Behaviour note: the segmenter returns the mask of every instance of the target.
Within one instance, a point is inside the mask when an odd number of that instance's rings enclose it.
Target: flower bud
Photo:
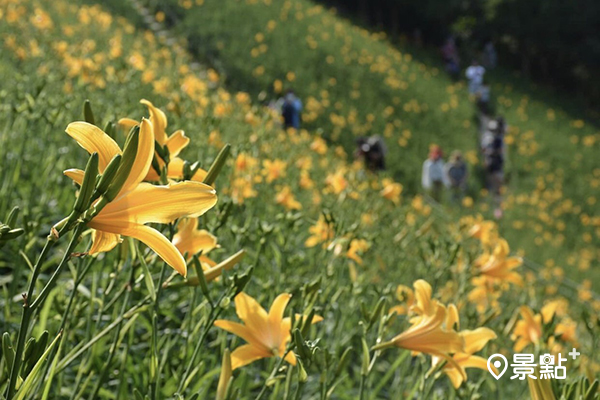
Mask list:
[[[129,176],[137,155],[139,138],[139,126],[135,126],[130,133],[128,137],[124,148],[121,162],[118,169],[115,174],[114,178],[111,182],[104,196],[108,202],[112,201],[118,195]]]

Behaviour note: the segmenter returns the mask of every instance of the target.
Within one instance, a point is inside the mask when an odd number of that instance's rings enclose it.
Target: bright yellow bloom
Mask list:
[[[492,254],[486,253],[477,258],[474,264],[480,274],[491,280],[499,282],[507,282],[522,285],[523,281],[521,275],[513,270],[522,264],[522,259],[518,257],[508,257],[510,250],[509,246],[506,240],[500,238],[497,242]]]
[[[184,173],[184,161],[178,157],[179,153],[189,144],[190,140],[185,134],[183,130],[177,130],[168,137],[166,130],[168,123],[165,113],[160,109],[156,107],[148,100],[143,99],[139,102],[148,108],[149,118],[153,128],[155,140],[159,144],[168,148],[170,161],[167,167],[167,177],[173,179],[183,179]],[[139,122],[129,118],[122,118],[117,122],[123,127],[129,129],[139,124]],[[154,168],[150,168],[144,180],[149,181],[157,181],[161,179]],[[202,181],[208,172],[199,168],[191,179],[195,181]],[[156,158],[161,169],[165,163],[160,157]]]
[[[277,193],[276,198],[276,203],[284,206],[288,210],[301,210],[302,206],[295,198],[292,192],[290,186],[286,185]]]
[[[205,230],[198,230],[198,218],[185,218],[180,220],[177,227],[177,232],[172,239],[172,243],[175,245],[182,255],[187,255],[188,261],[196,254],[202,252],[199,260],[203,263],[211,267],[217,264],[206,256],[210,251],[218,247],[217,238]]]
[[[395,312],[400,315],[404,315],[408,313],[410,308],[414,303],[415,296],[413,290],[407,286],[403,285],[398,285],[396,292],[396,299],[405,304],[394,306],[389,310],[390,315]]]
[[[359,254],[362,254],[367,251],[370,247],[369,243],[363,239],[352,239],[350,243],[349,248],[346,254],[346,256],[356,262],[357,264],[362,265],[363,261]]]
[[[324,139],[320,138],[321,137],[316,137],[311,144],[310,147],[311,150],[320,155],[324,155],[327,151],[327,145]]]
[[[383,197],[397,205],[400,203],[400,196],[404,187],[401,184],[394,182],[390,179],[384,179],[382,183],[383,184],[383,188],[380,193],[382,197]]]
[[[468,234],[473,237],[478,239],[485,245],[489,244],[497,239],[496,224],[492,221],[484,221],[482,220],[475,223],[471,228]]]
[[[231,196],[234,201],[239,204],[243,204],[246,199],[256,197],[257,193],[254,189],[252,184],[251,177],[240,177],[234,179],[231,184]]]
[[[347,188],[348,183],[344,176],[344,172],[339,169],[336,173],[330,174],[326,177],[325,182],[329,189],[335,194],[339,194]]]
[[[301,170],[300,175],[299,186],[303,189],[310,189],[314,187],[314,183],[310,177],[308,171],[306,170]]]
[[[235,161],[235,172],[248,172],[254,170],[258,163],[256,159],[247,154],[243,152],[239,153]]]
[[[245,323],[242,324],[225,320],[216,320],[214,325],[244,339],[248,344],[240,346],[231,353],[232,369],[236,369],[259,359],[277,356],[282,358],[285,354],[287,345],[291,339],[291,318],[283,317],[285,309],[292,295],[284,293],[278,296],[274,301],[268,314],[255,299],[241,291],[234,299],[237,316]],[[286,361],[296,366],[296,358],[293,352],[289,352],[285,357]],[[322,321],[322,317],[314,316],[312,323]],[[296,318],[307,318],[299,314]]]
[[[323,247],[326,247],[333,238],[334,236],[334,230],[332,225],[326,221],[322,214],[316,224],[310,227],[309,231],[311,235],[305,242],[305,247],[313,247],[320,243],[323,243]]]
[[[520,312],[522,319],[517,322],[513,331],[512,340],[515,341],[514,348],[515,352],[519,352],[528,345],[538,343],[542,336],[542,317],[540,314],[534,315],[533,311],[528,306],[520,306]]]
[[[478,368],[483,370],[487,370],[487,359],[473,354],[481,350],[486,345],[488,341],[497,338],[496,334],[489,328],[481,327],[474,330],[463,330],[458,333],[463,338],[465,345],[464,351],[458,352],[452,356],[455,364],[446,364],[442,370],[448,377],[451,381],[454,387],[457,388],[466,380],[466,368]],[[442,359],[434,358],[432,364],[434,368]]]
[[[438,303],[433,314],[423,316],[407,330],[393,338],[391,341],[374,346],[375,350],[394,346],[444,359],[461,373],[464,372],[456,363],[450,354],[464,351],[464,339],[455,331],[444,327],[447,315],[447,311],[445,307]],[[466,380],[466,375],[462,377]]]
[[[140,125],[137,154],[129,176],[117,196],[100,211],[87,225],[93,229],[92,238],[93,242],[89,253],[94,254],[111,250],[121,241],[121,235],[132,237],[141,241],[156,252],[163,260],[185,277],[187,272],[185,260],[175,246],[157,230],[143,224],[150,223],[169,223],[181,217],[196,217],[202,215],[216,204],[217,197],[213,188],[203,183],[188,181],[161,186],[141,182],[147,176],[154,153],[154,135],[152,125],[149,120],[143,119]],[[114,155],[121,154],[121,150],[116,142],[100,129],[86,122],[73,122],[67,127],[66,132],[77,141],[79,145],[91,153],[98,153],[99,161],[99,170],[102,174]],[[80,184],[83,182],[84,171],[71,169],[64,172],[66,175]]]
[[[277,159],[272,161],[270,160],[263,160],[263,175],[266,176],[266,182],[270,183],[282,177],[285,177],[286,173],[286,169],[287,163],[281,160]]]

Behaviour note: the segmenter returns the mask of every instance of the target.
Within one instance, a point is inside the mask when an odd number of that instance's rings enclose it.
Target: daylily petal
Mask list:
[[[283,359],[289,363],[294,366],[298,363],[297,362],[295,354],[291,351],[286,355],[287,356]]]
[[[87,122],[78,121],[69,124],[66,129],[67,134],[76,140],[78,144],[90,153],[98,153],[99,161],[99,171],[102,173],[114,156],[122,153],[117,143],[109,136],[99,128]]]
[[[130,173],[120,193],[126,193],[137,186],[146,176],[151,165],[154,154],[154,136],[151,123],[146,119],[142,119],[140,126],[138,148],[135,160]]]
[[[243,292],[241,292],[236,296],[234,300],[238,317],[254,332],[260,332],[263,330],[268,317],[268,314],[256,300]]]
[[[177,249],[168,239],[155,229],[145,225],[133,223],[126,221],[118,223],[114,222],[107,223],[96,218],[87,224],[90,227],[105,232],[117,234],[134,238],[142,242],[152,249],[156,253],[168,264],[183,276],[187,275],[187,268],[186,263],[183,257]]]
[[[85,173],[85,171],[77,169],[68,169],[63,172],[63,174],[71,179],[80,185],[82,185]]]
[[[269,311],[268,316],[268,328],[273,334],[277,336],[275,341],[281,344],[283,335],[290,333],[281,331],[283,315],[286,307],[288,303],[291,298],[291,294],[283,293],[278,296],[273,302]]]
[[[130,118],[122,118],[118,121],[118,125],[124,129],[129,130],[134,127],[138,125],[139,125],[140,122]]]
[[[248,343],[256,347],[262,346],[258,339],[254,336],[253,332],[246,326],[242,324],[236,322],[225,320],[216,320],[214,325],[220,328],[236,335],[243,339]]]
[[[102,252],[106,252],[112,250],[115,246],[121,242],[120,235],[96,230],[92,230],[92,245],[89,251],[89,254],[92,255]]]
[[[176,157],[181,151],[184,148],[189,144],[190,140],[185,134],[183,130],[177,130],[167,139],[166,143],[169,153],[171,157]]]
[[[231,354],[232,369],[234,370],[238,368],[246,365],[252,362],[262,358],[267,358],[273,356],[265,351],[261,349],[251,345],[242,345],[233,351]]]
[[[167,120],[166,116],[163,111],[156,107],[149,101],[145,99],[143,99],[139,102],[147,107],[149,112],[150,120],[152,124],[154,131],[155,139],[160,145],[165,145],[167,139],[165,131],[167,126]]]
[[[479,351],[491,340],[497,337],[495,333],[491,329],[483,327],[481,327],[474,330],[469,330],[461,331],[460,334],[465,340],[465,353],[473,354]]]
[[[136,222],[142,224],[150,222],[163,223],[168,223],[178,218],[185,217],[196,217],[202,215],[216,204],[217,197],[213,188],[200,182],[184,181],[186,182],[173,183],[166,186],[155,186],[148,183],[142,183],[130,192],[118,199],[108,204],[95,219],[106,223],[124,221]]]
[[[487,363],[487,359],[484,358],[479,356],[471,356],[466,360],[460,363],[461,366],[465,368],[476,368],[484,370],[488,370]],[[492,364],[491,367],[497,370]]]

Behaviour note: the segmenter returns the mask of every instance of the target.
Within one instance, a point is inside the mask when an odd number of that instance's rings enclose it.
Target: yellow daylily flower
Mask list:
[[[413,290],[409,287],[404,285],[399,285],[396,289],[396,299],[404,304],[394,306],[389,309],[389,314],[396,313],[400,315],[404,315],[408,313],[410,308],[414,303],[414,294]]]
[[[152,125],[155,139],[157,143],[168,148],[170,161],[167,167],[167,177],[171,179],[183,179],[184,174],[183,169],[184,165],[184,161],[178,157],[179,153],[189,144],[190,140],[185,134],[183,130],[178,130],[168,136],[166,132],[166,128],[168,124],[167,118],[164,112],[155,106],[148,100],[143,99],[139,102],[148,108],[149,115],[149,119]],[[119,125],[127,129],[137,126],[139,122],[129,118],[123,118],[118,121]],[[158,181],[160,178],[154,168],[150,168],[144,180],[149,181]],[[198,169],[190,180],[198,181],[202,181],[207,174],[206,170]],[[162,168],[165,162],[158,156],[157,161]]]
[[[512,340],[515,341],[514,348],[515,352],[519,352],[528,345],[537,343],[542,338],[542,317],[540,314],[534,315],[533,311],[528,306],[520,306],[520,312],[522,319],[517,322],[513,331]]]
[[[144,224],[149,223],[169,223],[181,217],[196,217],[202,215],[216,204],[217,197],[213,188],[203,183],[188,181],[161,186],[141,182],[148,174],[154,152],[154,134],[151,122],[143,118],[140,127],[137,154],[129,176],[117,196],[100,211],[88,224],[92,230],[92,244],[89,254],[95,254],[111,250],[121,241],[121,235],[131,237],[143,242],[179,273],[185,276],[187,272],[185,260],[175,246],[157,230]],[[75,122],[68,125],[66,132],[77,141],[79,145],[91,153],[97,153],[99,157],[99,172],[103,173],[111,159],[122,152],[117,143],[98,127],[85,122]],[[71,169],[63,173],[80,184],[83,182],[84,171]]]
[[[513,270],[522,264],[522,259],[519,257],[508,257],[510,250],[508,243],[505,239],[499,239],[496,244],[492,253],[486,253],[477,258],[474,263],[475,266],[482,275],[494,281],[501,282],[507,282],[522,285],[523,281],[521,275]]]
[[[465,345],[464,351],[456,353],[452,357],[455,364],[447,364],[443,367],[443,371],[451,381],[454,387],[457,388],[466,380],[466,368],[478,368],[483,370],[487,370],[487,359],[473,354],[481,350],[486,345],[488,341],[497,338],[496,334],[489,328],[481,327],[474,330],[468,330],[460,331],[459,335],[463,338]],[[432,363],[434,367],[442,360],[436,357]]]
[[[449,364],[455,367],[461,374],[464,373],[452,358],[451,354],[456,353],[463,352],[465,348],[464,338],[458,334],[455,330],[445,327],[447,315],[447,311],[445,307],[438,303],[433,314],[423,316],[407,330],[393,338],[391,341],[379,344],[373,347],[374,350],[382,349],[393,346],[413,351],[419,353],[423,353],[446,360]],[[466,380],[466,375],[462,377]]]
[[[206,256],[210,251],[218,247],[217,238],[205,230],[198,230],[198,218],[184,218],[179,223],[177,227],[177,232],[173,237],[172,242],[182,255],[187,255],[188,260],[192,258],[196,253],[203,252],[199,258],[203,266],[213,267],[217,264]]]
[[[333,227],[325,219],[322,214],[318,220],[315,225],[314,225],[309,228],[310,237],[306,239],[305,244],[306,247],[313,247],[320,243],[323,243],[323,247],[326,247],[333,238],[335,233]]]
[[[278,159],[272,161],[270,160],[263,160],[263,175],[266,176],[266,182],[271,183],[276,180],[282,177],[285,177],[287,164],[286,162]]]
[[[276,356],[283,357],[287,346],[291,339],[291,318],[283,317],[285,309],[292,295],[284,293],[278,296],[274,301],[268,314],[253,297],[241,292],[234,299],[237,316],[245,323],[242,324],[226,320],[216,320],[214,325],[244,339],[248,344],[240,346],[231,353],[232,370],[236,369],[259,359]],[[296,358],[293,352],[289,352],[285,357],[286,361],[296,366]],[[315,315],[311,323],[322,321],[322,317]],[[299,314],[297,318],[307,318]]]
[[[392,202],[397,205],[400,203],[400,196],[403,190],[403,186],[399,183],[397,183],[390,179],[384,179],[382,183],[383,188],[380,192],[381,196]]]
[[[491,221],[479,220],[472,226],[469,232],[469,236],[479,239],[484,245],[488,245],[498,238],[495,222]]]
[[[369,243],[363,239],[352,239],[348,250],[346,256],[356,262],[357,264],[362,265],[363,261],[359,254],[366,252],[370,247]]]
[[[277,193],[275,199],[277,204],[284,206],[288,210],[298,210],[302,209],[301,203],[297,201],[292,192],[290,186],[286,185]]]

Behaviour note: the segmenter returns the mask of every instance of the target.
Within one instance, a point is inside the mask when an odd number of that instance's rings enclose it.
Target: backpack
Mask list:
[[[489,156],[488,165],[488,170],[491,172],[498,172],[502,171],[503,167],[504,160],[503,155],[503,139],[501,135],[496,135],[490,146],[491,152]]]
[[[466,177],[466,165],[463,163],[452,163],[448,170],[448,175],[450,178],[453,184],[459,184],[463,182]]]

